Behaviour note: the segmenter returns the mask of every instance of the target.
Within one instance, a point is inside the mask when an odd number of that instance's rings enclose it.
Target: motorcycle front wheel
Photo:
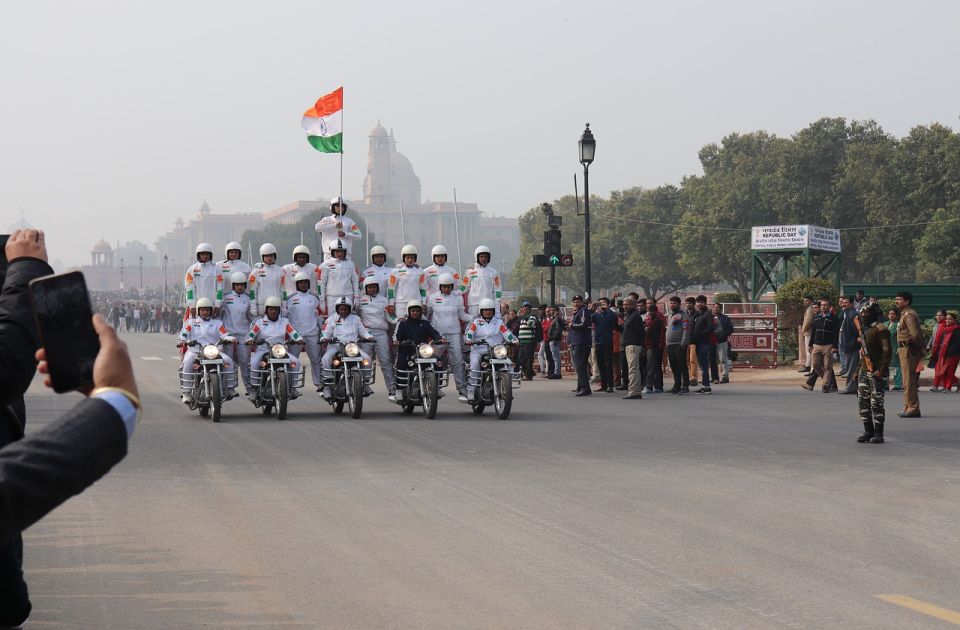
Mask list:
[[[436,416],[438,404],[437,385],[437,379],[435,374],[431,371],[424,371],[423,390],[423,399],[422,404],[426,419],[432,419]]]
[[[277,398],[277,416],[278,420],[285,420],[287,413],[287,406],[289,394],[288,383],[288,376],[286,372],[279,372],[276,376]]]
[[[222,404],[219,378],[213,378],[211,381],[211,388],[210,388],[212,408],[212,421],[218,424],[221,420],[221,408]]]
[[[498,419],[505,419],[509,416],[512,405],[512,379],[510,373],[505,370],[498,372],[498,393],[494,400],[494,405]]]
[[[363,406],[363,377],[358,369],[353,369],[351,375],[351,386],[348,398],[352,418],[357,419],[361,417]]]

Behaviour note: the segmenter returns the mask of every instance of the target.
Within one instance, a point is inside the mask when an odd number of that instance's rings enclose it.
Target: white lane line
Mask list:
[[[148,361],[159,361],[163,360],[159,357],[151,356],[144,356],[146,357],[141,357],[141,360]]]
[[[179,356],[177,355],[171,355],[169,358],[179,361],[183,359]]]

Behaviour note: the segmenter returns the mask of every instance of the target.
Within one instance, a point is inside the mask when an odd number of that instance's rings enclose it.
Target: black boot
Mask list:
[[[883,423],[877,423],[875,427],[874,436],[870,440],[870,444],[884,444],[883,427]]]
[[[863,421],[864,429],[864,433],[857,438],[857,442],[862,443],[866,443],[870,442],[875,435],[874,425],[872,421]]]
[[[805,389],[812,391],[818,378],[816,371],[811,371],[805,382],[806,383],[801,386]]]

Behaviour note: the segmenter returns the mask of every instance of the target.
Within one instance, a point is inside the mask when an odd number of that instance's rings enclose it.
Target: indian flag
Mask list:
[[[302,121],[302,128],[306,132],[308,141],[317,151],[329,153],[342,153],[342,124],[343,88],[341,87],[317,100],[313,107],[309,109],[304,113]]]

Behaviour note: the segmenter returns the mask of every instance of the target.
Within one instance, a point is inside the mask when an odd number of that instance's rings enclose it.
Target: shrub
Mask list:
[[[733,303],[741,303],[744,301],[738,293],[734,292],[718,292],[714,294],[713,301],[718,304]]]

